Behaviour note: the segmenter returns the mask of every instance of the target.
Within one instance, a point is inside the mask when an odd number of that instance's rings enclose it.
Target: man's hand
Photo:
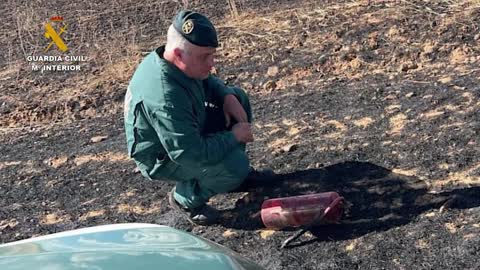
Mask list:
[[[231,118],[235,119],[238,123],[246,122],[248,121],[246,112],[245,111],[240,103],[236,97],[232,94],[229,94],[225,96],[223,105],[223,109],[225,117],[226,123],[226,127],[229,127],[231,122]]]
[[[253,142],[254,140],[253,135],[251,129],[250,123],[246,122],[241,122],[236,124],[232,127],[232,131],[235,137],[239,142],[244,143]]]

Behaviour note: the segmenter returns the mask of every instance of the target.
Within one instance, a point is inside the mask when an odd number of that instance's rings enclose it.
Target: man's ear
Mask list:
[[[178,48],[175,48],[173,51],[174,56],[179,59],[182,59],[182,50]]]

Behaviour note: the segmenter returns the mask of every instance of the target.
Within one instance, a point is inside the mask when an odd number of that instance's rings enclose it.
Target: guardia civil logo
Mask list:
[[[192,20],[187,20],[182,26],[182,30],[185,34],[189,34],[193,31],[194,25]]]
[[[62,33],[66,33],[67,25],[66,25],[62,16],[55,16],[50,18],[50,22],[49,22],[45,24],[45,28],[46,32],[44,33],[44,37],[50,40],[51,40],[47,47],[46,46],[45,52],[46,52],[55,44],[58,49],[63,52],[65,52],[69,49],[61,37]],[[61,25],[57,32],[54,27],[53,23],[57,24],[61,24]]]
[[[26,60],[31,66],[31,71],[40,71],[41,73],[53,71],[59,71],[63,72],[78,71],[82,70],[82,62],[87,62],[87,57],[84,55],[71,55],[66,53],[69,52],[74,51],[75,47],[70,49],[65,41],[64,37],[68,34],[67,29],[67,24],[62,16],[53,16],[48,19],[46,23],[42,24],[43,35],[42,37],[45,41],[45,47],[43,50],[43,54],[39,55],[27,55]]]

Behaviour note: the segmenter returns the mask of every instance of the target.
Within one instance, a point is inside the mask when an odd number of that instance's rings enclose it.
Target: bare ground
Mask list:
[[[162,43],[164,30],[179,4],[172,2],[97,1],[93,4],[67,1],[57,5],[44,1],[21,3],[10,1],[1,4],[6,13],[2,20],[5,35],[0,41],[5,53],[1,56],[0,103],[0,243],[82,227],[121,222],[144,222],[170,225],[219,242],[271,269],[479,269],[480,224],[479,97],[478,77],[480,4],[474,1],[238,1],[239,16],[233,16],[224,1],[192,2],[192,7],[210,15],[217,26],[222,46],[219,50],[217,73],[229,83],[243,87],[250,95],[255,115],[256,141],[248,148],[254,166],[274,168],[280,175],[276,185],[243,192],[215,196],[210,202],[224,212],[221,224],[211,227],[191,226],[170,210],[165,198],[173,183],[147,181],[134,171],[134,163],[126,157],[122,113],[123,96],[129,79],[142,56]],[[263,228],[258,213],[262,201],[267,198],[336,190],[347,199],[349,207],[341,225],[319,227],[308,232],[289,249],[279,250],[280,243],[295,231],[271,231]],[[45,45],[41,24],[52,15],[48,10],[53,10],[69,21],[69,33],[65,36],[72,54],[89,56],[78,73],[40,73],[31,71],[25,55],[40,54]]]

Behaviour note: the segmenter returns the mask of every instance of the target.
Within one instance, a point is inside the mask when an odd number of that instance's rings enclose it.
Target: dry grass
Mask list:
[[[237,8],[237,4],[235,0],[227,0],[228,5],[232,16],[234,17],[238,17],[239,13],[238,9]]]

